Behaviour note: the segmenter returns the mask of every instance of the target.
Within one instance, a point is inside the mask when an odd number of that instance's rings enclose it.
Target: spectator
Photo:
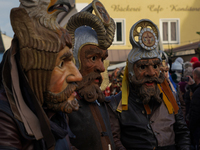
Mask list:
[[[188,90],[188,87],[186,91],[187,81],[183,80],[180,80],[182,81],[178,83],[179,87],[178,93],[180,102],[181,102],[181,106],[183,113],[184,119],[188,113],[190,104],[190,100],[189,93],[190,95],[190,90]],[[188,65],[183,74],[184,76],[183,75],[184,79],[183,77],[184,80],[187,76],[191,76],[192,78],[192,71],[193,71],[192,67],[188,67]]]
[[[177,57],[175,61],[172,65],[171,70],[176,72],[173,74],[176,74],[177,78],[177,80],[176,78],[177,82],[180,82],[181,80],[183,68],[183,62],[184,62],[182,58],[180,57],[178,57],[178,59]]]
[[[186,61],[183,65],[184,70],[185,69],[189,67],[192,67],[192,63],[188,61]]]
[[[196,87],[192,96],[192,98],[191,102],[189,115],[190,125],[190,129],[192,137],[194,141],[192,142],[194,142],[195,150],[199,150],[199,146],[200,130],[200,116],[199,118],[200,114],[200,93],[199,95],[200,91],[200,67],[198,67],[194,69],[193,74],[193,78],[197,86]],[[191,77],[189,77],[190,79],[191,81]]]

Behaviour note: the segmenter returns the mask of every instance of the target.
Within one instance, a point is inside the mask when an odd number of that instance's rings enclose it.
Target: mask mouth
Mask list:
[[[64,3],[60,4],[56,4],[50,7],[49,6],[48,12],[50,13],[55,10],[59,10],[63,11],[68,12],[70,8],[70,5],[66,3],[62,4]]]
[[[156,83],[152,81],[149,81],[145,82],[145,85],[149,87],[156,85],[154,84]]]
[[[56,94],[51,92],[51,91],[44,92],[45,98],[50,101],[53,101],[55,103],[62,102],[69,98],[71,95],[76,95],[75,91],[77,88],[78,87],[76,83],[69,83],[69,85],[62,91],[61,92]]]
[[[94,79],[94,83],[98,84],[100,86],[102,82],[102,78],[103,77],[99,76],[98,77]]]

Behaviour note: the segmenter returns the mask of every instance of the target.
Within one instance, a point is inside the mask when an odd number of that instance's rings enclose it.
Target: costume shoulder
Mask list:
[[[122,92],[120,91],[117,95],[109,96],[105,98],[105,100],[114,112],[115,112],[118,106],[120,101],[121,101],[122,96]]]
[[[36,138],[27,135],[26,131],[22,122],[21,122],[15,118],[14,117],[14,116],[9,105],[8,101],[2,100],[1,101],[1,97],[0,100],[0,133],[2,133],[1,131],[5,131],[5,133],[4,138],[6,134],[10,134],[6,128],[6,126],[9,130],[13,130],[10,132],[15,132],[19,134],[17,135],[16,136],[22,135],[21,136],[24,138],[28,140],[33,140]],[[1,138],[0,140],[1,142]],[[2,120],[4,121],[1,121]]]

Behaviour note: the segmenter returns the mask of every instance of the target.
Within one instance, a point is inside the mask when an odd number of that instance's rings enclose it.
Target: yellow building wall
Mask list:
[[[111,17],[115,19],[118,18],[125,18],[125,28],[126,40],[125,45],[114,45],[109,48],[112,49],[131,49],[132,47],[129,41],[129,32],[132,25],[141,19],[149,19],[152,21],[160,28],[160,19],[175,18],[179,18],[180,20],[180,40],[179,44],[165,44],[163,45],[164,49],[173,48],[184,45],[188,44],[191,42],[195,42],[200,40],[200,36],[196,32],[200,31],[200,1],[198,0],[162,0],[101,0],[101,1],[107,10]],[[76,0],[76,3],[90,3],[93,1],[89,0]]]

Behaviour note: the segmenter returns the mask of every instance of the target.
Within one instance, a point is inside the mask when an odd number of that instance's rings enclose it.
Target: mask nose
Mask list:
[[[153,67],[154,66],[149,66],[146,73],[146,76],[152,77],[155,76],[155,71]]]
[[[82,80],[82,76],[77,68],[74,64],[73,62],[72,67],[70,67],[70,74],[67,76],[66,81],[69,82],[77,82]]]
[[[100,72],[100,73],[105,71],[105,69],[104,64],[102,60],[98,60],[100,61],[96,64],[96,69],[95,70],[96,72]]]

